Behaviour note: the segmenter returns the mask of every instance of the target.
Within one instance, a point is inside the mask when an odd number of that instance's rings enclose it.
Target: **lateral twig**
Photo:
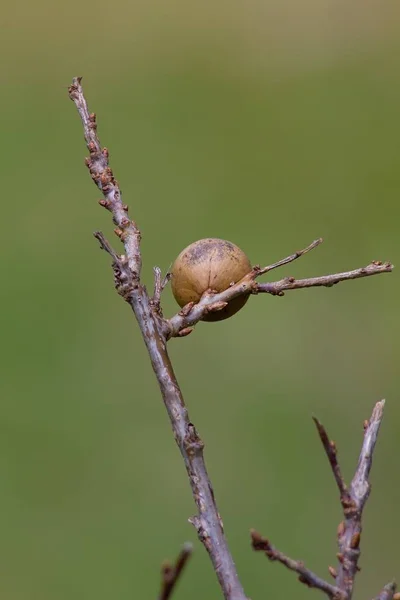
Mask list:
[[[317,576],[317,575],[304,566],[301,561],[294,560],[275,548],[268,540],[255,530],[251,530],[252,547],[256,551],[263,551],[269,560],[279,562],[299,575],[298,580],[309,587],[318,589],[325,593],[330,599],[340,600],[346,598],[340,589]]]
[[[322,276],[303,279],[296,279],[292,277],[287,277],[275,282],[258,284],[256,293],[266,293],[277,296],[283,296],[285,291],[290,290],[307,288],[312,287],[331,287],[343,281],[367,277],[384,273],[388,273],[392,271],[394,267],[390,262],[374,261],[367,266],[350,271],[343,272]]]
[[[310,251],[320,245],[324,239],[320,238],[311,243],[310,245],[303,249],[292,254],[285,258],[280,260],[277,262],[262,268],[259,268],[258,271],[257,276],[264,274],[272,270],[290,263],[294,261]]]
[[[162,279],[162,273],[160,268],[156,266],[153,268],[154,276],[154,288],[153,297],[151,298],[151,302],[158,314],[162,317],[161,300],[161,295],[164,289],[167,285],[171,279],[172,275],[169,271]]]
[[[290,569],[298,573],[300,581],[312,587],[319,589],[335,600],[351,600],[352,596],[355,576],[359,570],[360,543],[363,509],[370,493],[369,475],[372,464],[373,454],[382,418],[385,401],[381,400],[375,404],[370,420],[364,423],[364,438],[357,468],[349,489],[343,479],[337,458],[336,444],[330,440],[324,427],[317,418],[313,418],[339,490],[344,517],[338,528],[338,541],[339,551],[337,555],[339,563],[338,568],[329,567],[329,572],[335,580],[335,585],[331,585],[304,567],[303,562],[293,560],[272,546],[269,541],[253,530],[251,534],[253,549],[264,551],[268,559],[280,562]],[[396,586],[392,583],[384,587],[375,600],[400,600],[394,597]]]
[[[161,570],[161,588],[158,600],[168,600],[170,597],[192,553],[193,549],[192,544],[186,543],[183,547],[176,560],[173,566],[169,561],[165,561],[162,565]]]
[[[191,521],[195,525],[199,538],[204,545],[210,557],[222,591],[227,600],[247,600],[238,577],[234,563],[225,538],[222,523],[214,496],[213,490],[205,465],[203,453],[204,444],[191,421],[167,351],[163,321],[158,311],[141,282],[141,267],[140,232],[135,222],[129,217],[128,208],[122,201],[120,188],[109,165],[109,154],[107,148],[102,148],[97,133],[96,115],[89,112],[81,84],[81,78],[74,78],[69,90],[69,95],[77,109],[82,121],[89,156],[86,160],[92,179],[103,194],[103,199],[99,201],[100,205],[111,212],[116,229],[114,231],[123,243],[125,254],[119,256],[111,247],[99,231],[95,235],[101,246],[111,255],[115,284],[118,292],[130,305],[136,318],[151,361],[170,420],[174,436],[184,461],[198,513]],[[157,282],[156,303],[163,284]]]

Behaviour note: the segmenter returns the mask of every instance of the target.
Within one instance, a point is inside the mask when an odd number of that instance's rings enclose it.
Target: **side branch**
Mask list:
[[[252,547],[256,551],[263,551],[269,560],[279,562],[299,575],[298,580],[309,587],[321,590],[330,598],[336,600],[346,599],[344,595],[339,588],[326,582],[304,566],[303,562],[294,560],[290,558],[270,544],[269,539],[262,537],[256,530],[251,530]]]
[[[330,440],[324,427],[316,417],[312,417],[315,423],[322,443],[329,461],[340,495],[340,500],[343,507],[345,509],[351,504],[351,500],[349,492],[342,476],[340,467],[337,458],[337,451],[336,444],[331,440]]]
[[[257,288],[257,292],[262,293],[268,293],[274,295],[283,296],[286,290],[300,289],[312,287],[331,287],[340,282],[367,277],[374,275],[391,272],[394,267],[390,262],[374,261],[365,267],[349,271],[323,276],[296,280],[294,277],[288,277],[276,282],[258,284]]]

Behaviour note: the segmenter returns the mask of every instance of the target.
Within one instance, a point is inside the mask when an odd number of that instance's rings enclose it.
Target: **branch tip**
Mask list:
[[[323,238],[319,238],[314,240],[310,245],[303,249],[292,254],[285,258],[280,260],[277,262],[262,268],[255,268],[257,273],[256,275],[257,277],[270,271],[277,268],[290,263],[304,255],[312,250],[318,246],[323,242]]]
[[[395,581],[393,581],[384,586],[380,593],[376,596],[374,600],[400,600],[400,593],[396,592],[397,585],[396,585]]]

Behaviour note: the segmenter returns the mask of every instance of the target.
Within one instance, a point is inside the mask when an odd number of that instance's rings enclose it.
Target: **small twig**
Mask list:
[[[179,554],[174,565],[167,561],[163,563],[161,570],[161,589],[158,600],[168,600],[170,597],[184,568],[188,561],[192,553],[193,549],[192,544],[186,543]]]
[[[311,243],[310,245],[302,250],[298,251],[291,255],[272,264],[262,268],[258,270],[257,276],[264,274],[272,270],[290,263],[294,261],[310,251],[318,246],[323,242],[323,238],[319,238]]]
[[[392,264],[388,262],[373,261],[370,265],[351,271],[311,278],[297,280],[291,276],[275,282],[259,283],[254,280],[265,270],[256,267],[239,282],[222,292],[214,295],[206,295],[196,304],[191,307],[189,311],[181,311],[169,319],[164,321],[164,329],[166,338],[177,337],[182,329],[193,326],[204,317],[212,305],[227,302],[240,295],[266,293],[276,296],[284,296],[284,291],[289,290],[323,286],[330,287],[342,281],[366,277],[390,272],[394,269]],[[264,269],[274,268],[294,260],[319,244],[321,240],[317,240],[304,250],[297,253]]]
[[[396,594],[396,584],[394,581],[390,583],[384,586],[384,587],[381,591],[374,599],[375,600],[399,600],[400,598],[400,594]]]
[[[312,287],[331,287],[343,281],[367,277],[384,273],[388,273],[392,271],[394,267],[390,262],[374,261],[367,266],[355,270],[322,276],[297,280],[291,276],[275,282],[258,284],[257,288],[257,292],[262,293],[268,293],[274,295],[282,296],[285,290],[289,290],[300,289]]]
[[[104,236],[102,232],[98,231],[97,231],[93,233],[94,237],[99,241],[101,249],[105,250],[112,257],[115,262],[119,262],[121,258],[114,250]]]
[[[351,500],[349,492],[343,479],[337,457],[337,450],[335,442],[330,440],[324,427],[316,417],[312,417],[315,423],[330,464],[339,490],[341,502],[344,510],[351,504]]]
[[[162,317],[161,300],[161,295],[164,289],[170,280],[171,280],[172,274],[168,271],[163,279],[162,277],[162,273],[160,268],[156,266],[153,268],[154,276],[154,290],[151,302],[155,309],[158,314]]]
[[[256,551],[262,551],[272,561],[278,561],[289,569],[295,572],[299,575],[299,581],[305,584],[309,587],[318,589],[327,594],[329,598],[337,600],[343,599],[344,600],[345,596],[339,588],[318,577],[315,573],[306,568],[302,562],[291,559],[272,545],[267,538],[262,537],[261,534],[254,530],[251,530],[252,547]]]

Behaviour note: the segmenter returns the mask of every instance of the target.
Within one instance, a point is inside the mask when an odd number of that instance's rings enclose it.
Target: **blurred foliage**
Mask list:
[[[112,165],[143,234],[144,277],[151,286],[153,264],[166,270],[180,250],[193,240],[211,235],[229,239],[241,246],[255,263],[272,262],[323,235],[325,244],[278,275],[309,276],[361,266],[375,259],[398,261],[400,97],[399,4],[394,1],[226,1],[198,3],[178,1],[53,2],[24,0],[3,6],[1,28],[2,234],[0,460],[0,545],[3,595],[9,599],[156,598],[161,560],[175,557],[184,540],[194,540],[196,551],[174,598],[220,598],[214,572],[187,519],[195,511],[185,473],[136,324],[128,308],[114,292],[110,265],[90,234],[97,228],[112,236],[109,215],[95,204],[98,195],[82,163],[85,152],[80,121],[66,94],[73,75],[82,75],[90,107],[98,113],[100,140],[110,148]],[[235,318],[216,324],[200,324],[189,338],[171,341],[170,349],[190,412],[206,443],[206,457],[228,538],[247,594],[255,600],[267,596],[309,598],[312,593],[298,584],[295,577],[250,551],[248,528],[256,527],[276,545],[327,577],[327,565],[335,563],[335,531],[341,515],[336,490],[310,417],[316,413],[337,443],[347,479],[356,465],[363,424],[376,400],[386,396],[388,403],[372,473],[373,492],[366,510],[357,598],[371,597],[395,575],[400,579],[397,537],[399,515],[398,366],[400,355],[397,271],[392,274],[323,289],[289,292],[284,298],[254,297]],[[176,311],[169,289],[163,298],[166,315]]]

